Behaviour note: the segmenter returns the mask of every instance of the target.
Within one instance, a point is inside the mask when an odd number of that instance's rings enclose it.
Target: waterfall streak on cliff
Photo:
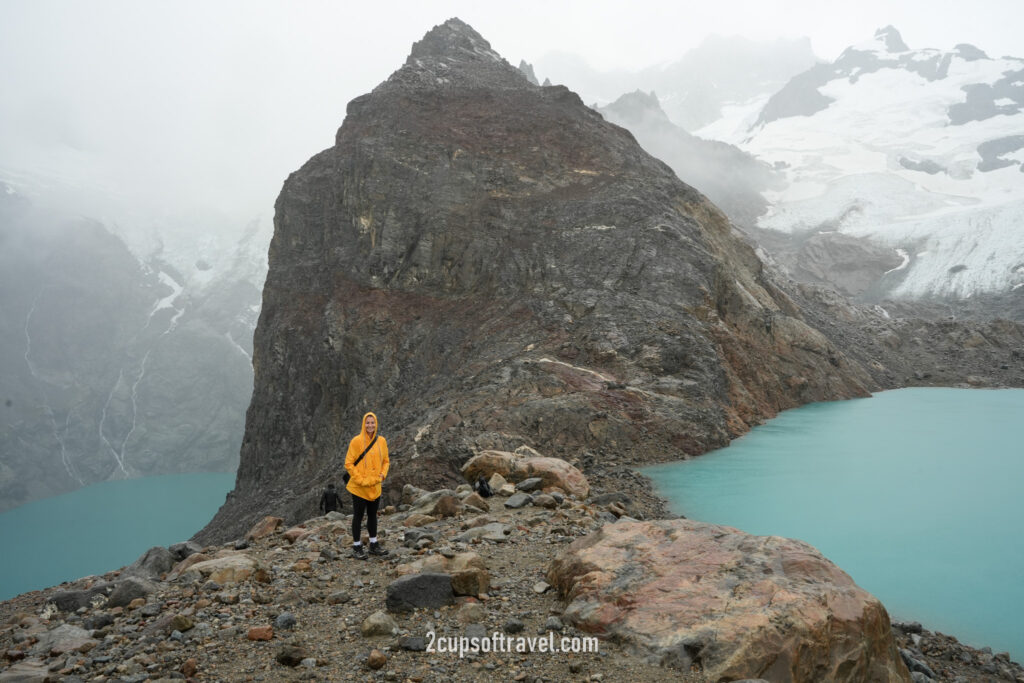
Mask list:
[[[251,355],[235,340],[230,331],[225,333],[225,336],[229,342],[243,354],[251,363],[252,359]]]
[[[127,479],[129,476],[124,464],[122,457],[109,441],[104,433],[104,425],[106,420],[108,408],[118,387],[120,386],[123,376],[123,369],[119,371],[118,378],[111,390],[105,403],[101,414],[101,418],[98,429],[99,435],[110,451],[117,463],[118,467]]]

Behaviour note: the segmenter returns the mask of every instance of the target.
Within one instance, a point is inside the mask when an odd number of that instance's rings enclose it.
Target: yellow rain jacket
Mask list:
[[[344,467],[350,476],[346,489],[351,493],[370,502],[381,496],[382,490],[381,484],[389,471],[389,459],[386,439],[380,435],[380,422],[374,413],[370,412],[363,416],[361,433],[352,439],[349,445]],[[366,418],[373,415],[377,425],[376,432],[378,436],[376,443],[356,466],[355,462],[373,439],[366,431]]]

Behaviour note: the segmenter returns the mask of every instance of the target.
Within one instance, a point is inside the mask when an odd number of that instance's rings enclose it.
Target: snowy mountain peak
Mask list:
[[[785,190],[765,194],[773,206],[757,223],[764,228],[799,234],[827,231],[868,239],[908,253],[910,260],[904,267],[885,273],[875,291],[885,296],[942,296],[964,298],[979,293],[1008,293],[1023,280],[1017,269],[1024,261],[1024,240],[1021,236],[1024,198],[1024,60],[1012,58],[991,59],[977,47],[961,43],[954,50],[908,49],[894,27],[878,30],[873,41],[848,48],[832,64],[819,64],[792,79],[768,101],[744,138],[728,140],[785,172],[789,180]]]

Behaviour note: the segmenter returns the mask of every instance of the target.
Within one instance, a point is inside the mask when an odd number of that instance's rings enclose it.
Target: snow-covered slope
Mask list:
[[[959,45],[951,51],[909,50],[893,27],[878,31],[873,40],[847,49],[833,64],[821,64],[796,77],[767,102],[751,127],[751,110],[734,110],[732,120],[722,119],[696,133],[729,141],[785,172],[786,187],[765,193],[772,206],[759,221],[759,227],[798,234],[833,231],[887,245],[903,264],[884,273],[875,290],[892,297],[913,298],[933,296],[959,298],[1016,291],[1024,286],[1024,59],[991,58],[973,46]]]

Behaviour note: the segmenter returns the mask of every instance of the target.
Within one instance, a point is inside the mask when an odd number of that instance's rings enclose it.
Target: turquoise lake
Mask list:
[[[952,635],[966,643],[1010,652],[1015,661],[1024,661],[1024,435],[1024,390],[985,390],[914,388],[879,393],[867,399],[814,404],[785,412],[724,448],[689,461],[643,468],[674,511],[692,519],[731,526],[758,535],[781,535],[809,542],[883,602],[893,619],[919,621],[928,629]]]
[[[92,574],[102,574],[133,562],[148,549],[156,545],[166,546],[186,540],[208,523],[224,501],[227,493],[234,487],[235,475],[224,473],[195,473],[99,483],[67,494],[30,503],[0,514],[0,600]]]

